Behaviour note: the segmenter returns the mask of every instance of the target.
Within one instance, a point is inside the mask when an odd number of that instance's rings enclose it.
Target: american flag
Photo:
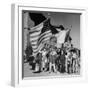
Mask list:
[[[36,55],[37,54],[39,50],[43,48],[44,43],[48,41],[52,35],[51,31],[49,25],[50,27],[50,19],[46,19],[45,21],[36,26],[32,28],[31,29],[29,33],[30,35],[30,41],[33,51],[33,55]]]

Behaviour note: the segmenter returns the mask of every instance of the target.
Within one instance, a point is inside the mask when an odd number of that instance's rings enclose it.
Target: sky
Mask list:
[[[56,13],[51,13],[50,18],[51,16],[51,24],[56,25],[60,25],[61,24],[62,25],[66,28],[71,28],[71,30],[70,34],[72,38],[72,42],[75,47],[80,49],[80,14],[70,13],[58,13],[54,12]]]

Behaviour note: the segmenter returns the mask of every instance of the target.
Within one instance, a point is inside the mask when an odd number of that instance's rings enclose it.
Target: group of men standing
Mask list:
[[[54,45],[50,45],[50,47],[48,48],[45,47],[41,50],[40,50],[36,56],[35,61],[36,62],[35,65],[35,71],[45,72],[49,72],[49,73],[53,72],[58,73],[56,72],[65,73],[71,74],[75,73],[76,74],[80,73],[80,51],[77,49],[73,48],[72,44],[71,47],[67,48],[69,47],[66,47],[63,43],[61,47],[62,48],[58,48]]]

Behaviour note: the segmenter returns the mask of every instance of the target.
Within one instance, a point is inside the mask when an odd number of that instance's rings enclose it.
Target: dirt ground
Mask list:
[[[65,76],[63,75],[67,76],[69,74],[65,73],[63,74],[59,72],[56,73],[54,72],[49,73],[48,71],[46,72],[34,73],[33,74],[34,70],[31,70],[31,65],[30,67],[29,63],[24,63],[24,77],[35,77],[48,76]],[[79,75],[79,74],[78,73],[78,75]]]

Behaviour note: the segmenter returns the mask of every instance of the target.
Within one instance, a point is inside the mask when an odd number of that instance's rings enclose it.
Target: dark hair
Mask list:
[[[63,25],[61,25],[58,27],[62,30],[66,30],[65,29]]]

